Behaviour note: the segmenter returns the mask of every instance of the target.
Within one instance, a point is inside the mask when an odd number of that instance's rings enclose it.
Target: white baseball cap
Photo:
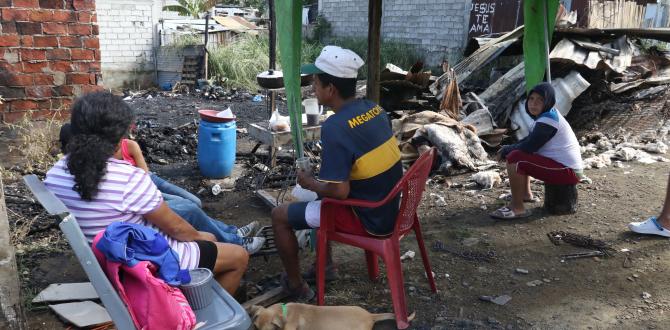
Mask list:
[[[306,64],[301,67],[301,73],[306,74],[315,74],[326,73],[339,78],[358,78],[358,69],[364,65],[364,60],[353,51],[336,46],[329,45],[324,47],[314,64]]]

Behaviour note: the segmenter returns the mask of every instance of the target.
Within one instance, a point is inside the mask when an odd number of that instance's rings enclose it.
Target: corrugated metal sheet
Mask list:
[[[174,87],[177,82],[181,81],[181,72],[162,71],[158,71],[158,86],[164,86],[169,83],[171,85],[170,86]]]
[[[184,54],[183,50],[169,47],[160,47],[157,52],[156,61],[157,59],[157,67],[162,71],[177,72],[181,73],[183,68],[183,64]]]

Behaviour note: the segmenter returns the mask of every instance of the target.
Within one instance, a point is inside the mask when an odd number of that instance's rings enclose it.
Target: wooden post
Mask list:
[[[209,25],[210,12],[208,11],[205,16],[205,25],[204,46],[204,52],[205,50],[204,59],[204,78],[208,80],[208,54],[207,47],[208,43]],[[198,86],[197,81],[196,82],[196,86]]]
[[[380,103],[380,70],[381,66],[380,61],[381,39],[382,2],[382,0],[369,0],[369,8],[368,19],[369,23],[368,40],[368,57],[367,98],[376,103]]]

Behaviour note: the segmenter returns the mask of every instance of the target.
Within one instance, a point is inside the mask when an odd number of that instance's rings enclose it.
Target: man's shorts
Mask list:
[[[320,227],[321,201],[315,201],[311,202],[299,202],[291,203],[288,208],[288,221],[294,230],[300,230],[318,228]],[[335,227],[337,231],[342,232],[359,235],[369,235],[352,209],[348,206],[333,206],[329,209],[335,213]]]
[[[537,154],[529,154],[519,150],[514,150],[507,155],[506,159],[508,164],[516,164],[517,173],[530,176],[549,184],[560,185],[573,185],[579,183],[579,179],[573,169],[551,159]]]

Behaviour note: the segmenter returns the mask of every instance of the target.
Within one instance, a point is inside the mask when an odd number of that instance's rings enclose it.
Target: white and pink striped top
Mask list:
[[[67,167],[67,157],[63,157],[47,172],[45,184],[68,208],[78,221],[79,225],[89,242],[100,232],[113,222],[127,222],[148,226],[160,232],[166,237],[172,249],[176,252],[180,259],[180,269],[191,269],[196,268],[199,262],[200,254],[199,248],[195,242],[180,242],[164,234],[154,225],[145,220],[143,215],[151,212],[157,209],[163,201],[162,196],[150,178],[142,169],[135,167],[124,161],[110,158],[107,163],[106,173],[99,184],[97,195],[90,201],[81,200],[80,194],[73,190],[75,182]]]

